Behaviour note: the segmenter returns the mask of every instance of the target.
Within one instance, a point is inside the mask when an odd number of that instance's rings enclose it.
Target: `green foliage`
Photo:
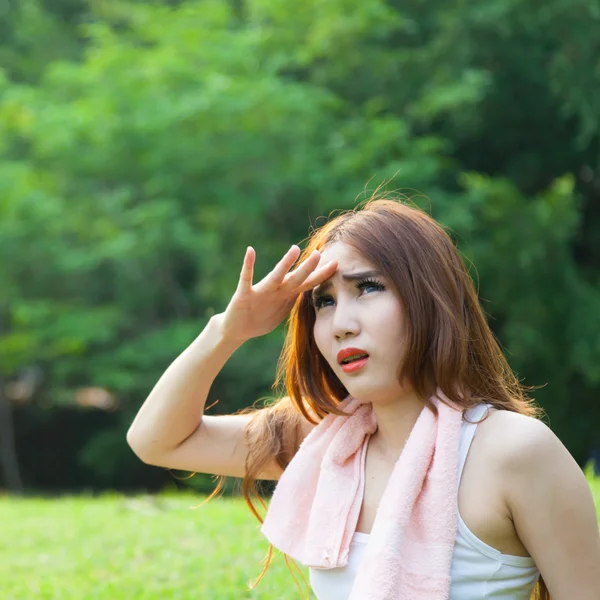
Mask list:
[[[53,402],[72,402],[76,387],[108,387],[120,399],[122,421],[115,432],[99,432],[81,458],[104,479],[129,449],[115,442],[165,367],[200,333],[210,315],[223,310],[235,287],[246,245],[257,248],[256,278],[262,278],[291,243],[302,241],[319,217],[339,208],[351,208],[363,190],[395,176],[393,185],[427,194],[416,199],[453,230],[467,261],[474,262],[483,305],[513,367],[526,384],[548,386],[536,393],[553,428],[581,463],[599,436],[600,409],[594,401],[600,387],[600,192],[597,114],[600,80],[597,58],[600,7],[596,1],[552,0],[544,4],[498,0],[464,3],[337,0],[291,4],[285,0],[154,2],[45,2],[28,0],[8,15],[0,57],[5,70],[0,80],[0,283],[0,372],[10,380],[28,365],[39,364],[47,375],[44,394]],[[221,399],[217,412],[232,412],[269,393],[281,340],[281,330],[241,348],[218,377],[210,395]]]
[[[476,265],[481,299],[491,302],[491,309],[483,305],[493,315],[492,326],[499,334],[511,364],[525,384],[548,386],[533,394],[547,411],[547,422],[567,446],[581,459],[585,459],[591,439],[586,430],[593,436],[600,421],[600,410],[592,395],[584,392],[598,386],[598,357],[600,352],[599,289],[583,276],[573,255],[572,245],[580,226],[582,201],[574,191],[574,179],[571,173],[555,180],[550,187],[527,199],[512,181],[498,177],[492,178],[473,173],[464,173],[460,179],[465,191],[460,197],[461,211],[444,213],[441,220],[453,226],[453,215],[458,217],[455,227],[466,241],[464,253]]]

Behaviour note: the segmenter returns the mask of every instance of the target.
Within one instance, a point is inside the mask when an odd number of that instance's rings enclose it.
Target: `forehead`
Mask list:
[[[338,260],[338,270],[335,272],[358,268],[373,268],[374,266],[359,253],[354,247],[342,242],[336,242],[325,246],[321,251],[321,257],[319,263],[320,266],[334,259]]]
[[[378,269],[370,262],[360,255],[357,250],[350,246],[340,242],[336,243],[326,247],[322,250],[319,265],[322,265],[334,259],[338,260],[338,267],[332,276],[314,288],[312,295],[316,296],[320,293],[325,291],[333,286],[349,283],[364,278],[382,276]]]

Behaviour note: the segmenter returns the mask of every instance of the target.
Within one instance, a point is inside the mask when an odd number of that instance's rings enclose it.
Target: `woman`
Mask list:
[[[458,524],[451,569],[450,600],[471,600],[488,597],[516,600],[534,597],[558,600],[598,600],[600,596],[600,538],[592,495],[581,469],[550,429],[539,420],[540,413],[510,369],[486,321],[471,280],[450,237],[430,216],[418,209],[396,201],[375,196],[363,207],[338,215],[312,234],[299,266],[290,272],[300,252],[294,245],[264,279],[253,286],[254,250],[247,249],[238,287],[224,313],[213,316],[204,331],[165,372],[141,408],[128,433],[128,442],[144,462],[165,467],[244,478],[242,491],[252,512],[262,522],[249,497],[257,479],[279,479],[311,432],[327,414],[346,416],[337,406],[349,396],[373,407],[378,429],[368,438],[361,506],[347,567],[309,572],[318,600],[347,598],[389,477],[421,412],[430,408],[428,400],[438,387],[465,414],[461,431],[457,498]],[[289,315],[289,325],[275,383],[285,380],[287,395],[265,408],[244,410],[235,415],[201,416],[211,383],[232,353],[247,340],[270,332]]]

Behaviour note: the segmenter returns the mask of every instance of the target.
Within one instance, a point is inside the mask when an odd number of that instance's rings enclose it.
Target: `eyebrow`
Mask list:
[[[382,276],[382,273],[376,270],[370,270],[354,273],[342,274],[342,279],[347,282],[369,278],[378,277]],[[331,288],[332,284],[331,279],[328,279],[313,289],[312,298],[315,298],[319,296],[319,294]]]

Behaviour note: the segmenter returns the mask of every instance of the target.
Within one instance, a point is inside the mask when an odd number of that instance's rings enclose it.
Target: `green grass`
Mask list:
[[[591,474],[588,470],[588,481],[590,485],[594,499],[597,510],[599,523],[600,525],[600,477],[595,478],[595,479],[591,477]]]
[[[218,497],[194,511],[190,507],[199,505],[205,498],[194,494],[180,492],[174,495],[128,497],[116,495],[93,497],[67,497],[60,499],[30,499],[0,498],[0,599],[5,600],[158,600],[175,599],[182,600],[299,599],[299,592],[280,552],[274,551],[272,563],[267,574],[255,590],[248,590],[248,583],[255,581],[262,570],[269,544],[260,532],[260,526],[242,501]],[[308,569],[302,571],[308,581]]]
[[[246,598],[276,600],[299,599],[299,593],[279,551],[275,551],[273,561],[267,574],[255,590],[248,590],[248,582],[256,580],[269,545],[261,534],[259,525],[241,500],[215,498],[195,511],[190,509],[205,499],[189,493],[172,494],[131,498],[112,494],[98,497],[67,497],[60,499],[30,499],[0,498],[0,599],[5,600],[167,600],[238,600]],[[600,479],[590,479],[590,483],[600,518]],[[303,574],[308,581],[308,569],[302,567]]]
[[[584,467],[584,472],[591,489],[598,515],[599,523],[600,525],[600,477],[594,477],[593,470],[593,465],[591,461]]]

